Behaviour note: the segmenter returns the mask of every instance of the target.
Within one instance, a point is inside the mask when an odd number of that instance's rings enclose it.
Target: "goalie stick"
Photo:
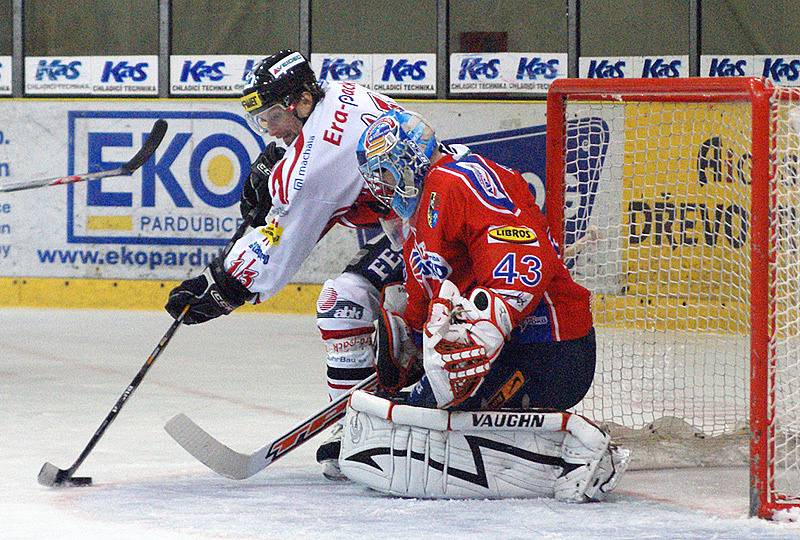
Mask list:
[[[251,454],[240,453],[223,444],[205,431],[183,413],[176,415],[165,424],[164,428],[173,439],[194,457],[219,475],[232,479],[241,480],[251,477],[332,425],[344,416],[349,396],[357,390],[373,390],[377,385],[377,378],[374,374],[275,440]]]
[[[140,150],[126,163],[119,168],[70,176],[13,182],[0,185],[0,192],[11,192],[47,186],[67,184],[89,180],[94,180],[114,176],[129,176],[146,162],[152,155],[162,141],[167,129],[167,121],[158,118]]]
[[[152,365],[167,345],[181,325],[189,307],[188,303],[163,336],[137,374],[119,398],[74,463],[67,469],[61,469],[48,461],[43,465],[37,477],[38,483],[47,487],[62,486],[66,484],[76,486],[91,485],[92,481],[91,477],[73,477],[75,472],[93,449],[113,422],[128,399],[138,387]],[[245,232],[250,225],[258,209],[253,209],[240,225],[233,236],[222,251],[222,258],[228,253],[235,243]]]

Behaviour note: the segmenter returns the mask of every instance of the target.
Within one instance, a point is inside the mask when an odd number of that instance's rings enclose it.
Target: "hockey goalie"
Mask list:
[[[587,290],[573,282],[522,175],[461,147],[447,147],[438,143],[433,129],[416,113],[393,110],[379,117],[362,135],[357,152],[361,172],[372,194],[399,216],[394,236],[402,238],[406,295],[387,295],[377,324],[376,351],[380,394],[356,393],[352,396],[345,419],[339,465],[346,477],[379,491],[402,496],[436,498],[550,497],[575,503],[601,499],[615,487],[628,464],[629,452],[612,445],[608,434],[586,418],[566,411],[581,400],[592,384],[595,366],[595,338]]]

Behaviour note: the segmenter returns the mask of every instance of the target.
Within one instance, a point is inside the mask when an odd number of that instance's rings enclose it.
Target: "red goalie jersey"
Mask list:
[[[525,181],[519,173],[475,154],[469,154],[456,162],[449,154],[432,165],[424,181],[418,209],[411,223],[411,233],[404,245],[404,257],[407,276],[408,306],[404,316],[410,327],[420,332],[427,317],[429,300],[437,296],[443,279],[453,281],[465,297],[476,285],[491,288],[507,301],[515,330],[510,339],[524,343],[573,340],[584,336],[591,330],[590,293],[572,280],[550,237],[547,223]]]

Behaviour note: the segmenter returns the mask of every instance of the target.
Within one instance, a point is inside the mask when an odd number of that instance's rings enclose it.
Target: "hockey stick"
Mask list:
[[[157,345],[137,374],[119,398],[114,406],[103,421],[87,445],[73,464],[67,469],[60,469],[48,461],[43,465],[38,475],[39,484],[49,487],[58,486],[68,483],[72,485],[90,485],[92,481],[91,477],[72,477],[75,472],[96,445],[107,429],[115,419],[129,397],[136,390],[151,366],[169,342],[181,324],[189,306],[187,305],[176,320],[172,324]]]
[[[113,422],[128,399],[138,387],[152,365],[167,345],[181,325],[189,307],[188,303],[163,336],[137,374],[119,398],[74,463],[67,469],[60,469],[48,461],[43,465],[38,475],[39,484],[49,487],[65,485],[90,485],[92,481],[91,477],[73,477],[73,475],[99,441],[107,429]],[[255,209],[244,220],[224,249],[221,256],[224,257],[230,250],[238,239],[242,236],[249,226],[257,209]]]
[[[357,390],[374,390],[377,385],[377,376],[373,374],[343,395],[293,428],[288,432],[251,454],[247,454],[236,451],[216,439],[183,413],[175,415],[164,426],[165,431],[182,447],[196,459],[221,476],[237,480],[243,480],[251,477],[332,425],[344,416],[349,397]],[[573,256],[581,251],[587,242],[597,240],[597,230],[591,230],[589,234],[577,241],[575,246],[570,246],[569,256]]]
[[[158,118],[140,150],[126,163],[121,167],[115,169],[62,177],[13,182],[0,186],[0,192],[10,192],[54,185],[60,185],[114,176],[129,176],[149,159],[162,141],[167,129],[167,121]]]
[[[236,480],[243,480],[254,475],[335,423],[344,416],[349,396],[357,390],[373,390],[377,385],[377,377],[373,374],[334,401],[267,445],[251,454],[240,453],[223,444],[206,432],[183,413],[176,415],[163,426],[169,435],[194,457],[219,475]]]

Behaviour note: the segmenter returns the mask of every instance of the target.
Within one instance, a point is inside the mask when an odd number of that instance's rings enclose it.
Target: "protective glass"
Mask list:
[[[277,103],[257,113],[248,113],[246,116],[253,129],[259,132],[267,134],[269,125],[274,125],[281,121],[285,118],[285,114],[290,110],[281,103]]]
[[[390,241],[392,248],[397,251],[402,251],[404,242],[410,236],[410,229],[409,222],[400,218],[380,218],[380,223],[383,230]]]

